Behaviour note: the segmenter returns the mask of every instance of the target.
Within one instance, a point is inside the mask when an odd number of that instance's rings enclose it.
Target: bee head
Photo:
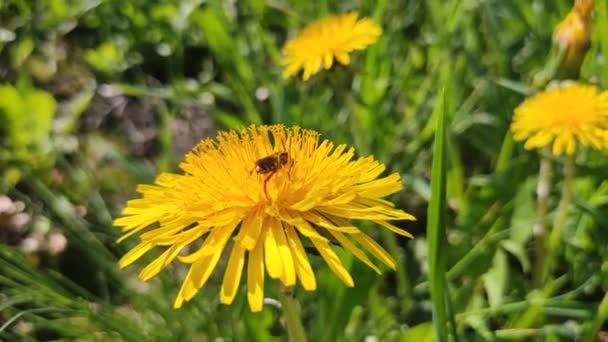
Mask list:
[[[279,164],[282,165],[287,164],[288,160],[288,153],[284,151],[279,151],[278,154]]]

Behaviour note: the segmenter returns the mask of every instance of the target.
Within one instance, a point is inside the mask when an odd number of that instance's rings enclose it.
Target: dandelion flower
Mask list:
[[[560,155],[564,153],[571,156],[575,151],[577,143],[591,146],[596,149],[603,149],[608,148],[608,92],[601,93],[595,86],[569,82],[552,89],[547,90],[526,100],[515,109],[511,130],[513,131],[515,140],[519,141],[526,140],[524,148],[529,149],[543,147],[552,144],[552,151],[554,155]]]
[[[565,18],[555,28],[553,35],[553,41],[565,54],[564,66],[577,72],[582,62],[583,58],[589,47],[591,36],[591,13],[593,5],[593,0],[576,0],[571,10]]]
[[[238,290],[242,273],[246,271],[248,301],[253,312],[262,309],[265,273],[288,287],[294,286],[298,280],[305,290],[316,290],[316,279],[304,246],[313,247],[346,286],[354,286],[353,279],[334,251],[334,244],[340,246],[380,274],[379,269],[367,255],[372,256],[392,269],[397,268],[394,259],[366,233],[353,225],[352,220],[368,220],[401,235],[411,237],[409,233],[388,222],[394,220],[414,220],[413,216],[395,208],[392,203],[381,198],[403,189],[398,173],[378,178],[386,167],[371,157],[354,158],[354,149],[325,140],[319,143],[319,134],[313,131],[276,125],[272,126],[252,126],[245,130],[222,132],[215,138],[202,141],[188,154],[180,166],[184,174],[161,173],[153,185],[140,185],[137,190],[143,197],[129,201],[120,218],[113,222],[125,232],[120,240],[138,234],[140,243],[120,259],[119,266],[125,267],[153,249],[163,248],[164,252],[141,271],[140,278],[147,281],[175,259],[190,266],[174,305],[178,309],[204,286],[225,250],[227,260],[220,292],[220,301],[226,305],[232,302]],[[275,160],[276,172],[263,173],[270,165],[261,161]]]
[[[283,77],[288,78],[298,73],[300,69],[304,69],[303,79],[308,80],[310,76],[317,73],[323,64],[325,69],[330,69],[335,58],[340,64],[347,65],[351,62],[349,53],[354,50],[361,50],[374,43],[381,34],[383,30],[368,18],[358,19],[358,13],[350,12],[324,18],[305,27],[297,36],[286,43],[283,49],[284,57],[282,63],[285,67]]]

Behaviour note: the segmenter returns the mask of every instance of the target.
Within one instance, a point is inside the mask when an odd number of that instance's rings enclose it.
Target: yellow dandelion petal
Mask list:
[[[211,268],[208,267],[210,263],[213,263],[214,255],[208,255],[198,260],[190,266],[191,271],[190,276],[185,279],[185,281],[187,284],[182,295],[184,301],[188,301],[194,297],[197,292],[206,281],[209,277],[205,277],[205,271],[207,271]],[[217,262],[217,259],[214,261]],[[206,274],[210,275],[209,273]]]
[[[119,268],[123,268],[129,265],[146,253],[151,250],[155,246],[151,243],[141,243],[135,247],[122,257],[119,261]]]
[[[347,65],[351,62],[349,53],[355,50],[362,50],[374,43],[382,33],[382,29],[368,18],[362,18],[358,20],[358,14],[354,12],[344,14],[333,15],[310,24],[284,45],[283,52],[284,56],[282,62],[284,66],[283,77],[288,78],[296,74],[303,68],[303,79],[307,80],[323,68],[328,69],[332,67],[335,58],[340,64]]]
[[[199,249],[195,252],[185,256],[180,256],[179,259],[181,262],[190,264],[194,263],[204,257],[215,253],[219,248],[223,248],[235,228],[235,224],[215,228],[209,235]]]
[[[271,229],[264,229],[264,249],[265,263],[268,274],[271,278],[277,279],[282,277],[283,271],[283,266],[280,257],[279,251],[275,237]]]
[[[328,52],[324,54],[323,59],[324,68],[327,70],[330,69],[333,64],[333,54]]]
[[[411,238],[413,238],[414,237],[410,233],[391,224],[385,221],[379,220],[374,220],[372,221],[392,231],[397,234]]]
[[[596,86],[569,82],[565,82],[554,88],[549,89],[526,100],[515,109],[511,128],[515,141],[525,141],[524,146],[527,149],[539,148],[550,145],[552,153],[556,155],[566,154],[573,155],[578,144],[588,145],[596,149],[608,149],[608,92],[600,93]]]
[[[337,226],[333,224],[322,216],[317,213],[311,212],[309,213],[303,213],[303,218],[309,222],[319,227],[325,228],[329,231],[338,231],[350,234],[354,234],[359,232],[359,229],[356,227],[348,225],[349,226]]]
[[[301,219],[297,219],[293,220],[286,220],[289,224],[293,224],[299,233],[308,238],[312,240],[327,242],[328,240],[317,232],[317,231],[310,223],[305,220]]]
[[[330,268],[345,285],[354,287],[354,281],[334,250],[329,238],[335,239],[338,245],[377,272],[382,272],[367,255],[372,256],[392,269],[396,267],[394,260],[382,247],[353,224],[351,220],[369,220],[381,227],[411,238],[409,233],[388,222],[395,220],[410,220],[415,219],[382,198],[403,189],[400,178],[396,173],[378,179],[385,167],[371,157],[355,158],[355,150],[345,145],[335,145],[327,140],[320,142],[318,133],[297,127],[287,128],[281,125],[255,126],[240,131],[221,132],[216,139],[202,141],[188,154],[180,165],[183,174],[161,174],[153,185],[144,185],[137,187],[143,198],[129,201],[121,216],[113,222],[124,230],[123,237],[137,235],[140,242],[119,261],[120,267],[125,267],[153,249],[163,249],[161,254],[140,271],[140,277],[147,281],[175,260],[190,267],[173,306],[178,308],[193,298],[209,279],[224,254],[227,260],[220,292],[220,303],[231,304],[238,292],[246,263],[247,298],[252,311],[260,311],[263,305],[265,273],[289,287],[299,282],[305,290],[315,290],[317,286],[315,275],[302,241],[307,238]]]
[[[282,273],[282,277],[280,278],[285,286],[294,286],[296,282],[296,276],[293,257],[292,256],[291,248],[288,244],[285,234],[283,224],[279,220],[275,218],[270,218],[271,223],[269,227],[270,230],[274,236],[276,242],[283,271]]]
[[[193,269],[191,268],[190,268],[179,291],[174,303],[174,308],[176,309],[180,308],[183,304],[184,300],[184,294],[189,291],[189,288],[192,287],[192,283],[190,280],[192,273]]]
[[[355,245],[347,238],[342,233],[334,231],[328,231],[344,248],[352,253],[360,260],[373,269],[376,273],[381,274],[380,269],[376,267],[373,263],[367,256],[364,252]]]
[[[313,271],[304,248],[297,234],[291,225],[286,225],[285,228],[286,236],[294,257],[295,267],[296,273],[305,290],[312,291],[316,289],[316,279]]]
[[[539,131],[534,134],[527,140],[525,144],[525,148],[529,149],[541,147],[548,145],[554,138],[554,134],[549,131]],[[514,139],[519,140],[525,139],[525,136],[521,137],[518,136]]]
[[[244,248],[238,244],[234,244],[226,269],[221,289],[220,298],[221,303],[226,304],[230,304],[236,295],[240,281],[243,267],[245,262],[245,248]]]
[[[357,234],[352,234],[353,239],[360,243],[361,245],[371,253],[379,260],[392,269],[396,269],[396,263],[394,259],[390,256],[391,255],[372,239],[364,233]]]
[[[217,264],[222,253],[222,249],[217,249],[211,254],[205,255],[193,263],[191,267],[193,271],[191,278],[191,282],[194,284],[193,290],[185,294],[186,301],[190,300],[201,287],[206,283],[210,276],[213,270]]]
[[[335,253],[331,248],[327,242],[319,241],[312,239],[311,241],[314,246],[331,269],[346,286],[350,287],[354,287],[354,282],[351,276]]]
[[[263,255],[264,253],[263,244],[259,243],[249,254],[247,282],[247,294],[250,307],[253,312],[262,311],[264,291],[264,268]]]
[[[182,243],[180,244],[176,244],[172,246],[163,253],[152,262],[145,267],[140,273],[139,276],[141,280],[146,281],[154,276],[175,259],[175,258],[181,250],[186,244]]]
[[[257,207],[252,210],[244,219],[241,225],[241,229],[235,240],[237,242],[241,245],[248,250],[252,250],[255,246],[257,242],[262,231],[265,216],[261,213],[262,207]]]

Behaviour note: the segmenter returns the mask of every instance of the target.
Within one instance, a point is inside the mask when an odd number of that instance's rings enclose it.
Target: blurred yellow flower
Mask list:
[[[326,70],[332,66],[334,58],[341,64],[346,65],[350,63],[349,53],[354,50],[361,50],[374,43],[382,33],[382,29],[368,18],[358,19],[357,12],[351,12],[328,17],[315,22],[307,26],[295,37],[287,42],[282,50],[284,55],[282,63],[285,67],[282,77],[287,78],[297,74],[300,69],[304,69],[303,79],[308,80],[310,76],[317,73],[323,65]]]
[[[553,34],[553,41],[559,48],[565,52],[564,66],[578,74],[578,70],[585,54],[589,47],[591,35],[591,13],[593,5],[593,0],[576,0],[571,10],[561,23],[557,25]]]
[[[414,220],[413,216],[395,208],[392,203],[381,198],[403,189],[398,173],[378,178],[386,167],[369,156],[352,160],[355,150],[344,145],[337,146],[326,140],[319,144],[319,134],[313,131],[275,125],[271,126],[251,126],[248,130],[221,132],[216,139],[203,140],[188,154],[180,166],[184,174],[161,173],[153,185],[140,185],[137,190],[144,197],[129,201],[120,218],[115,219],[114,224],[123,228],[124,234],[119,241],[138,233],[141,242],[119,260],[120,267],[125,267],[156,247],[165,248],[164,252],[141,271],[140,278],[147,281],[176,258],[190,267],[174,305],[178,309],[205,285],[225,250],[229,254],[221,287],[220,301],[226,305],[232,302],[238,290],[243,269],[246,263],[248,300],[252,311],[262,310],[265,273],[287,286],[294,286],[297,278],[305,290],[316,290],[316,280],[304,246],[309,245],[315,249],[341,281],[348,286],[354,286],[352,278],[332,248],[332,244],[340,245],[378,273],[380,269],[368,258],[366,252],[394,270],[396,264],[392,257],[368,235],[352,224],[350,220],[368,220],[401,235],[412,237],[409,233],[391,224],[389,220]]]
[[[596,86],[564,81],[559,87],[547,90],[528,99],[518,106],[515,110],[511,127],[515,140],[519,141],[526,140],[524,148],[529,149],[543,147],[552,144],[552,151],[555,156],[565,153],[571,156],[575,151],[577,143],[591,146],[596,149],[608,149],[608,92],[600,93]]]

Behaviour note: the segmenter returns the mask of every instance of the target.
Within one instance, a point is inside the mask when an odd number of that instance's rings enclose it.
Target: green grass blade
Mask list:
[[[598,1],[596,4],[597,19],[597,23],[599,32],[601,50],[603,55],[606,56],[608,55],[608,23],[606,19],[608,19],[608,6],[605,1]],[[601,79],[603,88],[608,86],[608,68],[603,67],[601,73]]]
[[[431,197],[428,209],[427,234],[429,259],[429,281],[431,297],[433,308],[433,319],[437,341],[447,341],[448,332],[447,327],[448,318],[446,312],[446,289],[447,285],[446,274],[446,260],[445,256],[446,238],[445,220],[446,210],[446,156],[445,99],[443,88],[437,98],[432,117],[436,120],[436,126],[431,179]]]
[[[590,326],[588,331],[587,340],[591,341],[595,339],[601,329],[601,328],[604,323],[608,318],[608,293],[606,293],[603,298],[601,302],[598,306],[596,315],[593,321]]]

